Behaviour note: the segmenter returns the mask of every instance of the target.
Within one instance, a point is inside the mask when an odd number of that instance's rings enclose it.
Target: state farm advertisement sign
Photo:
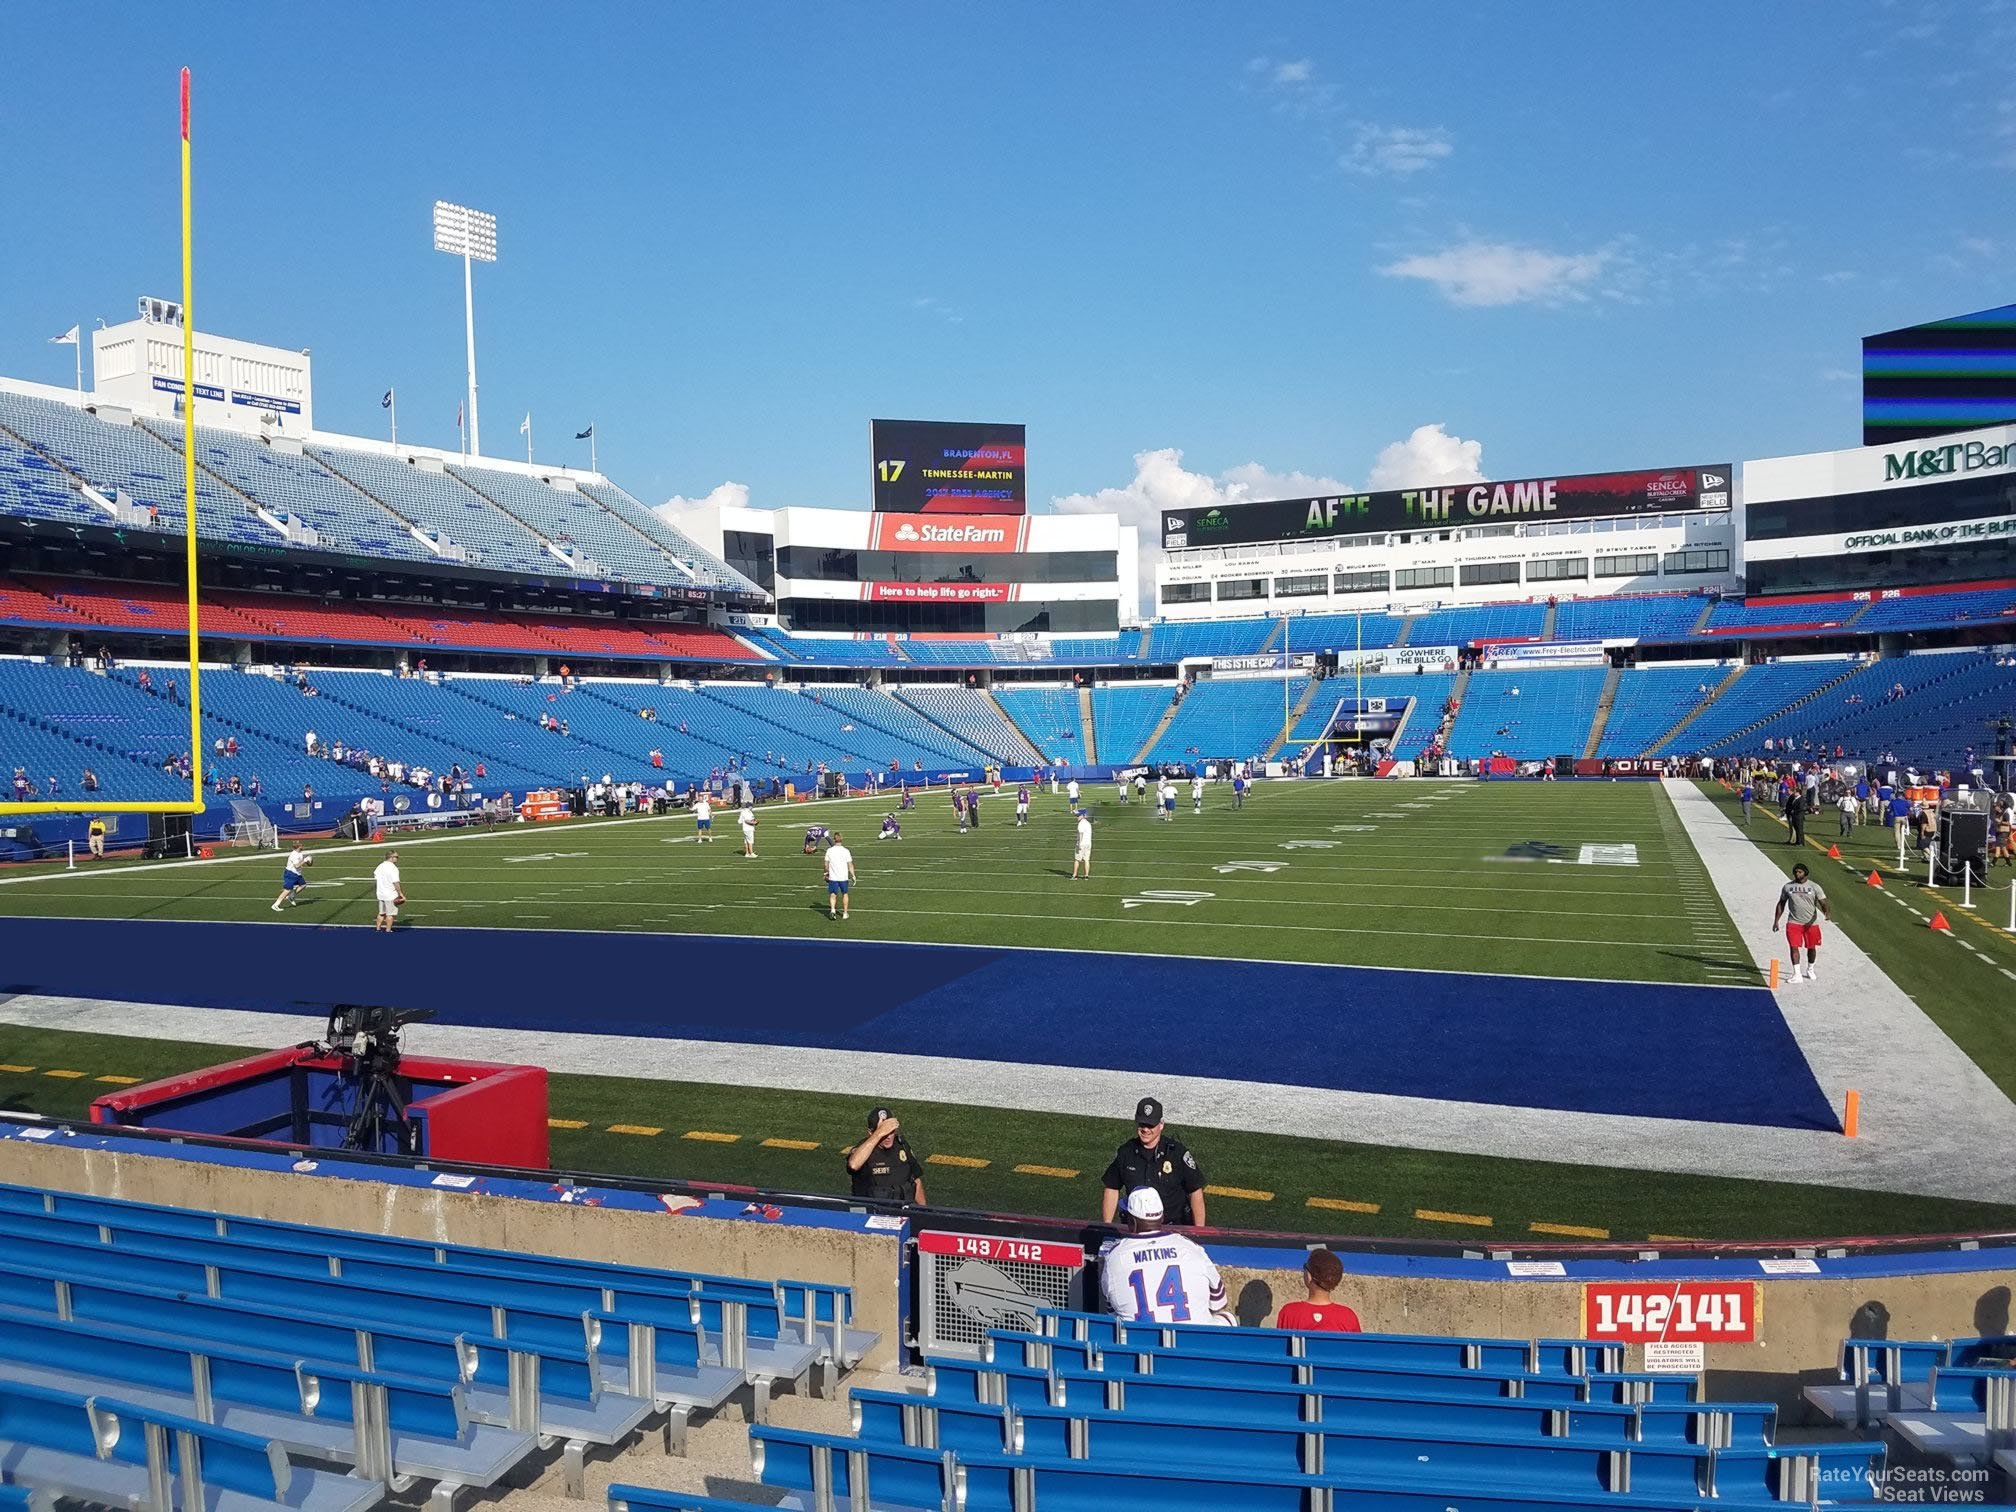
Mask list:
[[[867,601],[930,604],[976,604],[1009,602],[1012,585],[999,584],[879,582],[865,583]]]
[[[872,516],[870,549],[889,551],[950,551],[968,553],[1007,553],[1022,550],[1027,528],[1027,519],[972,515],[879,513]]]
[[[1673,1283],[1598,1282],[1583,1287],[1583,1335],[1592,1341],[1630,1343],[1671,1342],[1755,1342],[1761,1309],[1761,1283],[1754,1281],[1688,1281]]]

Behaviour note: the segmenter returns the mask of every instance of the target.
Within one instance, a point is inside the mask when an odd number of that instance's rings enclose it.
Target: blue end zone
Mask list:
[[[447,1024],[785,1045],[1184,1075],[1511,1106],[1827,1130],[1840,1127],[1769,991],[1200,959],[815,940],[428,928],[381,937],[356,929],[205,923],[0,918],[0,991],[285,1012],[323,1011],[334,1002],[367,1002],[435,1009]]]

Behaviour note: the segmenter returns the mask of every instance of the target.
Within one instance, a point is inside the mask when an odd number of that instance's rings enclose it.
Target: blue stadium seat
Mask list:
[[[380,1481],[296,1467],[278,1443],[174,1413],[148,1409],[112,1396],[93,1396],[0,1380],[0,1475],[10,1484],[99,1505],[169,1507],[172,1491],[176,1506],[214,1508],[285,1506],[301,1512],[362,1512],[386,1499],[387,1487]]]
[[[1205,680],[1194,683],[1177,708],[1175,715],[1144,759],[1155,762],[1182,762],[1215,757],[1241,759],[1261,755],[1284,732],[1287,717],[1309,684],[1309,678],[1297,676],[1285,679]]]
[[[1525,761],[1565,755],[1579,758],[1586,744],[1608,670],[1600,666],[1562,669],[1505,669],[1473,672],[1447,743],[1451,755],[1470,760],[1497,753]]]
[[[1728,670],[1718,667],[1654,665],[1626,669],[1620,674],[1611,710],[1595,754],[1600,757],[1634,757],[1649,754],[1667,733],[1725,679]]]
[[[1102,763],[1118,766],[1132,763],[1170,705],[1175,689],[1173,684],[1128,684],[1097,686],[1092,692],[1095,744]]]
[[[1645,642],[1685,640],[1709,606],[1707,598],[1697,595],[1658,595],[1624,595],[1560,600],[1556,609],[1554,638],[1561,641],[1634,639]]]
[[[1070,686],[1019,684],[997,684],[993,694],[1023,735],[1047,760],[1076,765],[1086,762],[1087,741],[1080,727],[1083,721],[1078,689]],[[1132,757],[1134,746],[1117,757],[1100,748],[1099,757],[1109,763],[1123,762]]]
[[[460,1382],[422,1380],[212,1341],[165,1338],[153,1331],[44,1317],[0,1308],[0,1380],[94,1396],[113,1395],[146,1408],[194,1417],[269,1440],[290,1452],[337,1462],[372,1480],[398,1476],[460,1484],[493,1485],[536,1448],[533,1433],[471,1423]]]
[[[1033,765],[1044,759],[1023,732],[1005,715],[996,695],[955,685],[897,687],[890,691],[895,700],[916,710],[926,721],[955,736],[970,748],[1011,765]]]
[[[309,456],[281,451],[263,442],[219,429],[199,427],[196,433],[198,465],[279,516],[296,518],[313,528],[324,549],[346,550],[396,561],[434,563],[437,555],[414,538],[405,522],[379,502],[333,474]],[[183,427],[170,422],[143,420],[139,424],[180,457]]]
[[[1459,608],[1444,608],[1402,617],[1409,626],[1407,645],[1420,647],[1450,645],[1462,647],[1481,642],[1538,640],[1545,626],[1547,607],[1544,603],[1513,603]]]

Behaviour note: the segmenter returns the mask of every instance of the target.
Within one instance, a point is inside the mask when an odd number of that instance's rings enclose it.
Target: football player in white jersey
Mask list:
[[[1202,1247],[1188,1237],[1162,1229],[1163,1203],[1155,1189],[1143,1186],[1127,1193],[1124,1204],[1128,1232],[1104,1245],[1100,1258],[1102,1295],[1107,1309],[1122,1321],[1149,1324],[1183,1323],[1232,1326],[1226,1290],[1219,1270]]]

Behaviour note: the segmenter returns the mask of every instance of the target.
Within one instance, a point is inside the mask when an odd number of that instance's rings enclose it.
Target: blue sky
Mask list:
[[[99,7],[22,2],[8,9],[9,87],[0,100],[11,196],[0,252],[0,373],[67,383],[71,354],[45,341],[74,322],[124,318],[136,293],[177,293],[174,69],[190,62],[197,85],[198,324],[223,334],[314,349],[320,426],[381,434],[380,393],[398,386],[402,436],[451,447],[462,382],[460,267],[429,249],[429,205],[448,197],[499,215],[501,262],[476,272],[485,449],[510,456],[528,409],[547,459],[587,461],[572,432],[595,421],[604,469],[649,501],[709,496],[866,507],[870,415],[1026,420],[1034,496],[1150,517],[1159,503],[1288,492],[1319,482],[1386,484],[1687,463],[1850,445],[1858,439],[1860,335],[2016,298],[2004,268],[2016,246],[2016,16],[2007,5],[960,5]]]

